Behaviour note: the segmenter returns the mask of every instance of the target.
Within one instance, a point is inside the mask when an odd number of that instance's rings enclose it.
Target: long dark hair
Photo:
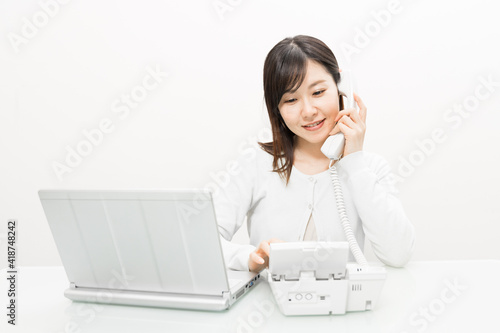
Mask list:
[[[273,171],[278,172],[281,178],[288,184],[292,170],[294,158],[294,134],[286,125],[280,113],[278,106],[283,95],[288,91],[300,87],[305,77],[307,69],[307,60],[315,61],[320,64],[332,75],[334,82],[338,85],[340,81],[339,67],[335,56],[328,46],[319,39],[304,35],[286,38],[274,46],[268,54],[264,63],[263,80],[265,100],[271,124],[273,136],[273,142],[259,143],[262,149],[273,156]],[[339,107],[343,110],[343,101],[339,96]]]

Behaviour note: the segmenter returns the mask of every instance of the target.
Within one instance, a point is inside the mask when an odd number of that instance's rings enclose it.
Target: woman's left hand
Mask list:
[[[356,102],[359,108],[359,113],[353,108],[345,109],[339,112],[335,120],[337,123],[329,135],[333,135],[340,132],[344,133],[345,139],[345,146],[343,155],[344,157],[352,153],[362,150],[366,128],[366,120],[367,108],[357,94],[353,93]]]

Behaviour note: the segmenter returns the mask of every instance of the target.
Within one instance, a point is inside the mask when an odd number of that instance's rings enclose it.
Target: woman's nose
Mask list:
[[[310,118],[314,118],[318,112],[316,107],[312,102],[307,99],[305,99],[302,108],[302,116],[306,119]]]

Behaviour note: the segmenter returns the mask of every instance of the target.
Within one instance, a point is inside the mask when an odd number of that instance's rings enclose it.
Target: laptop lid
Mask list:
[[[131,191],[119,190],[39,190],[39,196],[69,280],[77,287],[115,289],[134,291],[146,291],[220,296],[222,291],[229,291],[224,261],[210,192],[202,190],[135,190]]]

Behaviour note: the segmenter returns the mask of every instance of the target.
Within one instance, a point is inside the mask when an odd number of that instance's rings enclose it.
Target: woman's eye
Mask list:
[[[325,89],[321,90],[320,90],[313,93],[313,95],[317,95],[315,96],[320,95],[325,91]]]
[[[285,103],[292,103],[296,101],[296,99],[294,98],[290,98],[292,99],[285,100]]]

